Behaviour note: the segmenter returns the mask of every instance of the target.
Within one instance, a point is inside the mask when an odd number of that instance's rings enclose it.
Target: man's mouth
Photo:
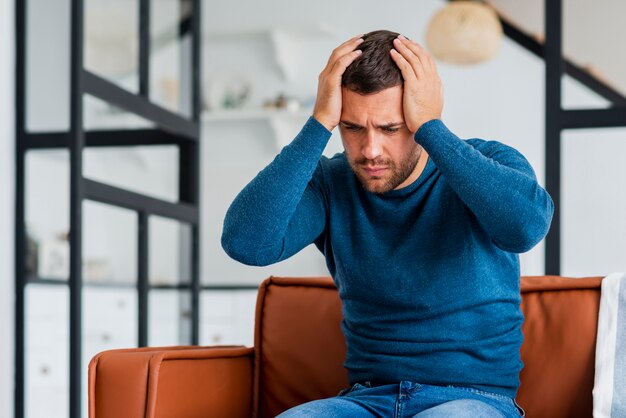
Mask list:
[[[373,176],[377,176],[382,174],[382,173],[388,169],[388,167],[384,166],[363,166],[363,169],[368,175]]]

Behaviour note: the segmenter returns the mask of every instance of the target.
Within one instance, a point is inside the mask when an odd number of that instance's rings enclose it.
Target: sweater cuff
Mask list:
[[[311,116],[304,125],[299,133],[291,143],[285,147],[290,149],[299,154],[306,155],[315,154],[319,153],[321,155],[332,135],[326,128]]]
[[[311,129],[311,133],[314,134],[321,135],[326,134],[329,139],[332,134],[332,132],[330,131],[323,125],[312,116],[310,116],[304,126],[304,129]]]
[[[414,137],[415,141],[422,146],[435,138],[440,137],[446,135],[450,135],[451,133],[445,125],[440,119],[432,119],[421,126],[415,134]]]

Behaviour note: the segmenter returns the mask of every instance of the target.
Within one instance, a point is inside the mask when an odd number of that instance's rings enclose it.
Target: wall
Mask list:
[[[563,2],[563,47],[564,55],[577,64],[583,66],[590,66],[601,77],[607,80],[613,87],[622,92],[626,92],[626,54],[621,53],[613,46],[616,39],[623,39],[626,35],[626,28],[623,24],[623,18],[626,14],[626,2],[610,0],[600,0],[592,2],[585,0],[568,0]],[[492,3],[525,31],[541,37],[544,35],[544,0],[492,0]]]
[[[13,413],[13,387],[14,369],[13,365],[14,339],[14,232],[14,81],[14,2],[10,0],[0,2],[0,93],[0,151],[0,231],[4,231],[0,236],[0,342],[0,388],[0,417],[10,417]]]

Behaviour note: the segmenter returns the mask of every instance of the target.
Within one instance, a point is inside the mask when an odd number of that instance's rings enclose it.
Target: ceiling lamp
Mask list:
[[[498,50],[500,46],[503,32],[501,24],[497,15],[493,9],[484,3],[475,1],[458,0],[451,2],[435,14],[428,27],[426,35],[426,45],[433,55],[441,61],[457,64],[469,64],[481,62],[490,59]]]

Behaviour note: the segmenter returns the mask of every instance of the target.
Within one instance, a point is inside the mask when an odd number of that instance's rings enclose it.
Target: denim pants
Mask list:
[[[279,415],[280,418],[321,417],[327,418],[360,417],[401,418],[469,417],[476,418],[489,417],[518,418],[524,416],[524,412],[516,403],[514,399],[498,394],[478,390],[473,388],[450,386],[436,386],[403,381],[397,384],[374,386],[367,382],[355,385],[340,392],[336,397],[309,402],[293,408]]]

